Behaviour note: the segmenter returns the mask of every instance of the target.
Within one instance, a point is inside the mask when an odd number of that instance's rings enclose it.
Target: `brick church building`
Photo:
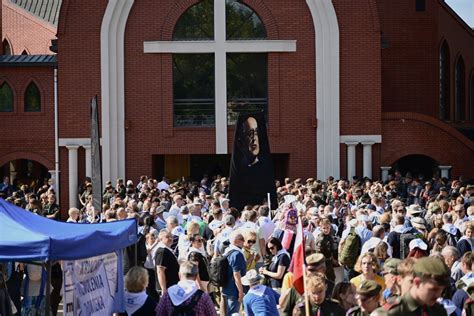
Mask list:
[[[2,0],[0,75],[0,125],[4,131],[0,137],[0,175],[9,176],[21,183],[58,174],[62,206],[77,205],[77,187],[90,172],[90,98],[99,95],[103,179],[115,181],[119,177],[136,180],[140,175],[199,178],[204,174],[227,174],[233,145],[234,125],[239,112],[264,111],[277,177],[344,177],[363,176],[386,179],[388,173],[397,170],[427,177],[434,175],[474,178],[474,31],[442,0],[291,0],[108,0]]]

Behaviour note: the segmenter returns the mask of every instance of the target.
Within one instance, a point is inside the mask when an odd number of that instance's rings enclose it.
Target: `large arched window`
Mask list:
[[[13,106],[13,93],[8,83],[5,82],[0,85],[0,112],[13,112],[14,107]]]
[[[440,49],[439,62],[439,115],[441,120],[450,120],[450,71],[449,67],[450,63],[450,59],[449,48],[446,42],[444,42]]]
[[[31,82],[28,86],[25,92],[24,101],[24,111],[27,112],[40,112],[41,110],[41,96],[40,91],[37,86],[34,82]]]
[[[455,67],[455,120],[458,121],[465,120],[465,71],[464,62],[462,56],[458,57]]]
[[[204,53],[191,52],[183,54],[173,54],[173,89],[174,111],[174,126],[215,126],[215,100],[216,92],[215,73],[222,71],[226,73],[227,100],[227,124],[235,124],[239,113],[246,112],[263,111],[267,114],[267,88],[268,84],[267,75],[267,53],[240,52],[226,52],[226,63],[217,70],[215,53]],[[203,0],[189,8],[178,20],[173,31],[173,41],[215,41],[214,26],[215,21],[213,0]],[[218,18],[225,19],[225,42],[248,40],[266,40],[266,34],[265,27],[258,15],[249,7],[236,0],[226,0],[225,16]]]

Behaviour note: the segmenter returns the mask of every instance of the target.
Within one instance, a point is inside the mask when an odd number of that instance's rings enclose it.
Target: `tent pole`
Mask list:
[[[46,296],[45,307],[45,314],[48,316],[52,315],[51,310],[51,299],[50,294],[51,296],[51,261],[47,260],[45,264],[47,277],[46,289],[46,293],[45,298]]]

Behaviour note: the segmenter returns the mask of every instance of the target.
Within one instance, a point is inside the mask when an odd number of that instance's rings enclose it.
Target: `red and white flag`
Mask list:
[[[304,294],[304,278],[303,276],[305,272],[305,246],[303,229],[301,219],[297,223],[297,230],[295,243],[293,255],[292,260],[290,266],[290,270],[293,274],[293,286],[300,294]]]

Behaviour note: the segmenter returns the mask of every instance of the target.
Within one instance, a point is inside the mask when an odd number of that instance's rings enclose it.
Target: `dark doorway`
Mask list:
[[[3,177],[8,176],[10,179],[10,183],[14,185],[14,189],[18,188],[19,189],[21,185],[25,184],[34,190],[37,190],[40,186],[44,184],[45,179],[49,179],[50,177],[48,170],[46,167],[36,161],[24,159],[18,159],[9,162],[0,167],[0,178],[3,179]]]
[[[165,175],[173,181],[182,177],[187,177],[197,181],[201,180],[204,174],[207,174],[211,179],[218,175],[227,177],[229,173],[231,154],[225,155],[194,155],[153,155],[152,160],[152,177],[159,180]],[[274,165],[275,179],[282,181],[288,176],[289,154],[272,154]]]
[[[433,159],[427,156],[423,155],[408,155],[397,160],[392,166],[392,171],[397,170],[404,176],[408,173],[413,177],[423,177],[423,179],[430,179],[433,175],[438,173],[438,163]]]

